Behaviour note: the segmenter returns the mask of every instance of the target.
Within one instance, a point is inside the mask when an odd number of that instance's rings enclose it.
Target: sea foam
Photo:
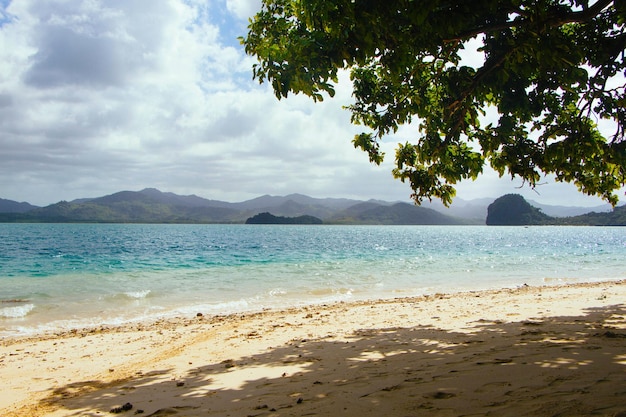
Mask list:
[[[143,290],[141,291],[125,292],[124,295],[130,298],[135,299],[142,299],[147,297],[151,292],[150,290]]]
[[[0,308],[0,318],[20,318],[25,317],[35,308],[35,304],[26,304],[22,305]]]

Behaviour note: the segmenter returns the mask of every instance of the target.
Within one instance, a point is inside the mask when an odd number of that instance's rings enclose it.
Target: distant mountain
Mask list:
[[[315,198],[300,194],[292,194],[285,196],[275,196],[265,195],[254,199],[236,203],[207,199],[194,195],[183,196],[150,188],[139,191],[124,191],[96,198],[84,198],[68,202],[64,201],[44,207],[37,207],[29,204],[0,199],[0,222],[47,222],[182,223],[243,223],[249,218],[264,212],[280,217],[315,216],[325,223],[348,224],[485,224],[489,206],[495,199],[485,199],[466,201],[457,198],[449,209],[436,200],[417,206],[412,204],[374,200],[365,201],[336,198]],[[558,224],[585,224],[589,222],[600,223],[614,218],[612,213],[600,213],[583,219],[576,217],[566,217]],[[560,214],[571,208],[553,206],[537,206],[544,214],[552,207]],[[551,219],[551,224],[560,222]],[[619,220],[609,220],[614,223]]]
[[[626,226],[626,204],[613,209],[610,213],[600,212],[602,213],[593,212],[578,216],[568,217],[570,218],[557,219],[559,220],[558,224],[569,225],[583,225],[606,226]]]
[[[442,225],[467,224],[467,222],[447,216],[434,210],[405,203],[398,203],[390,205],[383,205],[372,202],[366,202],[354,205],[338,213],[329,220],[330,222],[348,224],[370,224],[393,225]]]
[[[64,201],[44,207],[35,209],[17,216],[0,216],[0,221],[71,222],[124,223],[224,223],[242,222],[239,210],[226,207],[223,202],[215,202],[195,196],[181,196],[170,193],[163,193],[154,189],[146,189],[138,192],[130,191],[124,191],[97,198],[68,202]]]
[[[49,222],[148,223],[242,223],[260,213],[271,213],[276,217],[296,217],[307,216],[320,219],[327,223],[354,224],[464,224],[462,220],[456,219],[433,210],[404,203],[391,203],[372,200],[368,202],[346,199],[318,199],[298,194],[294,194],[282,197],[264,196],[239,203],[230,203],[214,200],[208,200],[194,195],[184,196],[149,188],[139,191],[123,191],[97,198],[75,200],[71,202],[65,201],[21,213],[8,213],[0,214],[0,221]]]
[[[329,198],[319,199],[296,193],[285,196],[274,196],[266,195],[240,203],[236,203],[240,208],[255,209],[262,207],[275,207],[280,206],[287,202],[293,202],[305,206],[313,206],[320,205],[334,210],[346,208],[361,201],[356,200]]]
[[[543,213],[541,209],[533,206],[520,195],[514,194],[509,194],[496,199],[488,208],[488,215],[486,221],[486,225],[581,225],[604,226],[626,226],[626,206],[617,207],[608,213],[604,212],[599,213],[593,212],[577,216],[563,217],[553,217]]]
[[[240,203],[234,206],[245,212],[255,213],[264,212],[270,212],[278,216],[297,216],[305,214],[321,218],[327,218],[332,216],[337,210],[331,207],[325,205],[321,202],[317,203],[311,202],[307,203],[299,202],[292,200],[281,200],[273,200],[274,205],[267,201],[261,201],[257,200],[256,203],[264,205],[260,206],[255,206],[248,202]]]
[[[178,207],[194,208],[205,207],[215,207],[230,208],[235,204],[216,200],[210,200],[193,195],[183,196],[168,192],[162,192],[153,188],[147,188],[138,192],[128,191],[123,191],[110,195],[89,200],[91,202],[105,204],[110,204],[122,201],[141,201],[161,204]]]
[[[531,205],[541,210],[546,215],[554,217],[570,217],[577,216],[593,212],[603,212],[607,213],[612,211],[612,206],[609,204],[601,205],[593,207],[560,206],[541,204],[529,199],[528,201]]]
[[[476,199],[469,201],[458,198],[455,198],[450,206],[446,207],[440,200],[436,199],[432,201],[426,201],[422,202],[421,207],[433,209],[443,214],[454,217],[471,221],[472,223],[479,224],[485,224],[485,220],[487,215],[487,208],[496,198],[486,198]]]
[[[314,198],[300,194],[291,194],[286,196],[272,196],[266,195],[250,200],[239,203],[235,203],[231,206],[242,211],[255,214],[261,212],[269,212],[279,216],[296,216],[304,214],[310,215],[324,219],[332,216],[339,210],[344,209],[361,202],[357,200],[325,198],[323,199]]]
[[[4,199],[0,198],[0,213],[25,213],[38,207],[25,202],[18,202]]]

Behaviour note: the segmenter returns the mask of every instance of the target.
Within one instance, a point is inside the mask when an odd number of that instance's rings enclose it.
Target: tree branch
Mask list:
[[[581,23],[589,21],[595,17],[614,2],[614,0],[600,0],[588,8],[579,11],[562,14],[552,14],[549,19],[542,21],[542,26],[549,27],[555,27],[570,23]],[[512,12],[526,17],[525,19],[517,20],[512,20],[489,25],[484,25],[460,33],[453,38],[445,39],[444,42],[461,41],[470,39],[481,34],[517,27],[524,27],[538,24],[529,19],[530,15],[522,11],[516,10]]]

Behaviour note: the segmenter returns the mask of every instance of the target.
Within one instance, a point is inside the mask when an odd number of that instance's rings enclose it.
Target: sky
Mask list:
[[[350,113],[341,107],[351,103],[351,86],[347,74],[342,73],[335,98],[316,103],[301,95],[278,101],[268,85],[252,80],[253,57],[246,56],[236,37],[246,35],[248,20],[260,7],[260,0],[8,0],[0,0],[0,198],[44,206],[63,200],[101,196],[124,190],[137,191],[146,188],[238,203],[264,194],[279,195],[299,193],[321,198],[380,199],[390,201],[410,201],[411,189],[392,177],[394,146],[417,135],[409,125],[384,140],[382,148],[388,156],[381,166],[370,164],[367,154],[354,148],[351,141],[363,129],[350,124]],[[603,204],[602,199],[580,195],[575,186],[546,179],[536,190],[486,169],[480,180],[457,183],[457,197],[467,200],[517,193],[543,204],[592,206]]]

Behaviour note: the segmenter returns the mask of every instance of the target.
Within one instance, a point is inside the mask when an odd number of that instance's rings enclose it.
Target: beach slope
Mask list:
[[[433,295],[416,298],[344,303],[213,317],[203,315],[109,328],[82,329],[34,337],[2,339],[0,350],[0,373],[2,377],[1,416],[93,416],[116,415],[167,416],[433,416],[487,415],[502,416],[626,416],[626,281],[611,282]]]

